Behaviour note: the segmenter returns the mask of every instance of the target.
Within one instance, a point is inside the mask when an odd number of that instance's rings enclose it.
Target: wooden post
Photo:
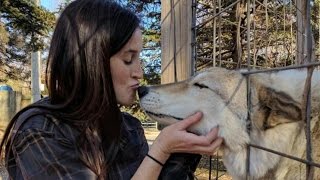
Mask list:
[[[190,77],[193,71],[192,67],[191,44],[192,30],[191,32],[192,18],[192,0],[162,0],[161,3],[161,52],[162,52],[161,59],[162,63],[161,68],[162,72],[161,79],[161,83],[164,84],[184,80]]]

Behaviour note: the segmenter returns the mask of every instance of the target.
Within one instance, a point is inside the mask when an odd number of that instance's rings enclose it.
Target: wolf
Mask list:
[[[169,125],[179,121],[198,111],[203,113],[202,120],[192,126],[187,130],[203,136],[215,127],[219,126],[219,136],[224,138],[224,142],[220,149],[223,153],[222,158],[229,174],[235,179],[299,179],[306,179],[306,164],[253,147],[248,148],[249,144],[257,145],[296,157],[306,159],[306,138],[304,116],[305,105],[304,100],[304,93],[307,75],[307,69],[296,69],[258,73],[246,75],[240,70],[228,70],[223,68],[213,67],[201,72],[187,80],[176,83],[152,86],[143,86],[138,89],[138,93],[140,100],[140,105],[149,117],[163,124]],[[312,157],[314,162],[320,163],[320,123],[318,114],[320,106],[320,72],[315,70],[312,75],[310,95],[311,103],[311,123]],[[312,167],[313,179],[320,179],[319,168]],[[249,168],[245,165],[249,162]]]

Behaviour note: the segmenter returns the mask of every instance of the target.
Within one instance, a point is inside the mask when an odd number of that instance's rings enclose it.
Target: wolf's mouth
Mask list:
[[[170,115],[158,113],[155,113],[148,111],[145,112],[147,113],[154,116],[161,118],[165,118],[168,117],[173,118],[177,120],[183,120],[183,118],[177,117]]]

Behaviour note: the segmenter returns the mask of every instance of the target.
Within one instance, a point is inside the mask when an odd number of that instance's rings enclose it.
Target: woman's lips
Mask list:
[[[134,84],[136,85],[132,85],[131,88],[135,90],[137,90],[139,86],[139,84]]]

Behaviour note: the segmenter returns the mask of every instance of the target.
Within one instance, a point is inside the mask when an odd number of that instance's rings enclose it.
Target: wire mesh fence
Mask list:
[[[319,64],[320,40],[319,32],[320,20],[319,10],[320,2],[316,1],[294,1],[240,0],[235,1],[221,0],[193,0],[192,53],[194,68],[194,72],[197,72],[208,67],[217,66],[229,69],[247,69],[247,72],[242,74],[249,78],[252,74],[299,68],[307,68],[309,72],[309,76],[312,74],[311,69],[318,69]],[[307,96],[303,103],[303,118],[306,134],[306,158],[301,158],[281,152],[275,151],[267,147],[263,147],[253,144],[248,144],[248,157],[250,156],[250,149],[255,148],[282,156],[305,164],[306,168],[306,179],[313,179],[314,168],[320,168],[319,163],[320,157],[315,157],[316,159],[312,156],[312,147],[319,148],[317,145],[312,145],[312,140],[320,137],[312,137],[311,126],[310,101]],[[248,115],[252,105],[250,101],[250,86],[248,83]],[[310,91],[311,82],[309,77],[306,82],[305,92]],[[248,158],[246,166],[247,170],[247,179],[250,179],[250,164]],[[252,120],[250,118],[246,121],[250,124]],[[216,157],[216,162],[220,161],[220,157]],[[218,174],[213,178],[217,179],[220,177]],[[250,125],[247,132],[250,133]],[[210,166],[210,169],[218,171]]]

